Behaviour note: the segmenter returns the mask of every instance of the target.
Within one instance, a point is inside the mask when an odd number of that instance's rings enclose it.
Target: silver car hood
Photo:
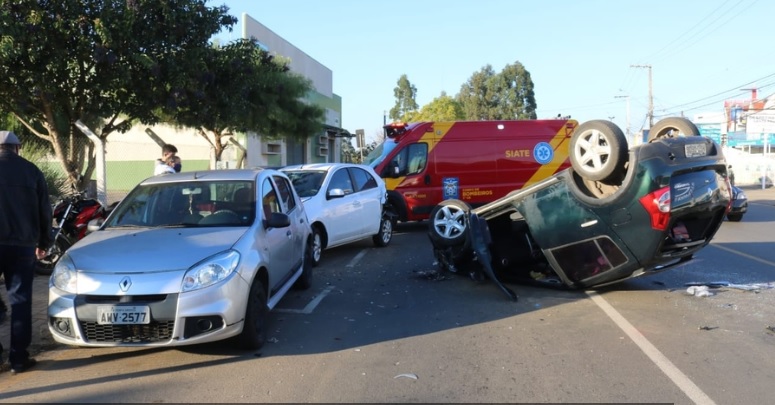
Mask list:
[[[230,248],[245,234],[248,228],[178,228],[115,230],[102,230],[91,233],[67,251],[78,271],[108,273],[140,273],[185,270],[203,259]]]

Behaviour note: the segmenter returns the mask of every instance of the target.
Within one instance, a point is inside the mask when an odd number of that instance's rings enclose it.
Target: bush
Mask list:
[[[26,143],[20,151],[21,156],[37,165],[42,172],[46,180],[50,196],[52,203],[63,195],[69,192],[69,188],[67,176],[59,169],[57,161],[50,159],[50,155],[46,147],[32,143]]]

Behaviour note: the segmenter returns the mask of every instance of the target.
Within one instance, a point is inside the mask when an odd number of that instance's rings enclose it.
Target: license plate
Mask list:
[[[108,325],[139,324],[150,324],[150,311],[148,306],[125,306],[98,306],[97,310],[98,320],[98,324]]]
[[[707,152],[706,150],[706,146],[703,142],[698,144],[689,144],[685,145],[685,153],[687,158],[706,156]]]

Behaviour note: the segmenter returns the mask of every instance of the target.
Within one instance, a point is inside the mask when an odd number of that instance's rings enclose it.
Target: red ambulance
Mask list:
[[[386,183],[389,202],[398,221],[414,221],[427,219],[432,209],[442,200],[457,199],[476,207],[493,201],[513,191],[535,183],[569,167],[569,142],[578,121],[568,119],[551,119],[547,120],[517,120],[395,123],[385,126],[385,141],[366,157],[364,163],[373,167]]]

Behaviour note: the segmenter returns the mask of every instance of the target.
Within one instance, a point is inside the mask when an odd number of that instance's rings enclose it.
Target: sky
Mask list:
[[[696,116],[722,112],[724,100],[750,100],[753,88],[758,88],[758,99],[775,93],[775,39],[772,35],[771,17],[775,15],[775,2],[767,0],[555,0],[550,2],[515,0],[359,0],[213,0],[207,1],[210,6],[227,5],[230,13],[240,19],[243,11],[333,71],[333,92],[342,97],[342,127],[352,132],[363,128],[369,141],[381,135],[384,116],[395,104],[394,88],[403,73],[417,89],[416,100],[420,108],[445,92],[453,97],[473,74],[489,64],[498,73],[507,65],[519,62],[530,72],[534,85],[538,119],[569,115],[580,122],[596,119],[611,120],[624,130],[636,132],[648,127],[649,70],[651,77],[655,121],[664,116],[684,115],[694,120]],[[241,19],[232,33],[222,32],[217,39],[228,42],[240,38],[242,29]]]

